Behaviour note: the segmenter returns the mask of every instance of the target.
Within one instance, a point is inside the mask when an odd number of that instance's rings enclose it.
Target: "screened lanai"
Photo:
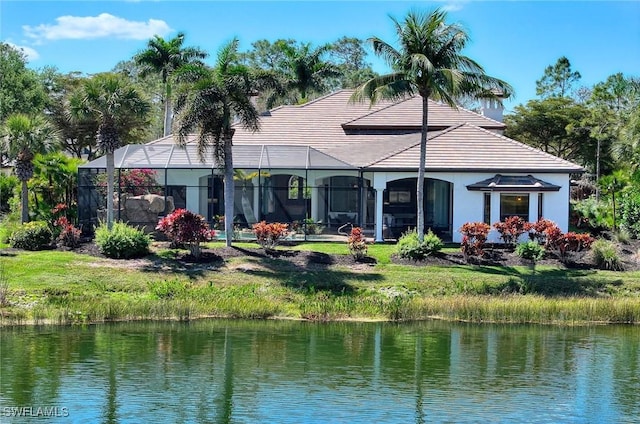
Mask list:
[[[251,238],[250,226],[259,221],[288,223],[296,239],[330,238],[351,225],[363,227],[373,233],[376,194],[371,187],[372,176],[345,162],[308,146],[266,145],[239,145],[233,147],[233,159],[235,170],[234,237]],[[204,216],[212,228],[223,230],[224,200],[222,169],[214,159],[211,151],[205,152],[201,161],[195,145],[180,146],[167,144],[129,145],[115,151],[115,173],[114,218],[153,230],[159,218],[178,208],[185,208]],[[85,231],[90,232],[106,215],[106,158],[102,157],[80,167],[79,172],[79,221]]]

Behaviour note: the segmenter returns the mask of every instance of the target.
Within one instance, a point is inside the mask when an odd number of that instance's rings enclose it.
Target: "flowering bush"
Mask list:
[[[354,227],[351,231],[349,237],[347,241],[349,249],[355,260],[361,260],[366,256],[367,252],[367,246],[366,241],[363,234],[362,228],[358,227]]]
[[[209,241],[215,239],[215,231],[210,229],[206,221],[203,216],[184,209],[176,209],[174,212],[160,219],[155,229],[163,233],[173,242],[183,244],[188,244],[191,254],[196,258],[200,257],[201,252],[200,245],[201,242]]]
[[[286,238],[289,232],[288,228],[288,224],[278,223],[266,223],[266,221],[262,221],[253,225],[252,228],[258,243],[264,250],[273,250],[280,242]]]
[[[530,223],[518,216],[512,216],[507,218],[502,222],[493,223],[493,227],[500,233],[500,237],[507,246],[514,246],[522,234],[529,232],[533,224]]]
[[[115,182],[116,190],[119,182],[120,192],[136,196],[147,194],[162,194],[162,188],[157,181],[157,171],[150,169],[132,169],[128,170],[121,170],[119,181]],[[99,191],[106,196],[106,174],[99,174],[96,181],[96,185]]]
[[[468,262],[471,257],[482,257],[484,253],[483,249],[487,239],[491,227],[487,224],[483,222],[470,222],[464,224],[458,231],[464,235],[461,244],[461,248],[466,262]]]

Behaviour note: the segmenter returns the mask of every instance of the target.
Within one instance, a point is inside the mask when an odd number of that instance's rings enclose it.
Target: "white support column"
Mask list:
[[[529,222],[536,222],[538,218],[538,193],[536,192],[532,192],[530,193],[529,194]]]
[[[490,222],[491,228],[489,236],[489,241],[496,242],[500,240],[498,232],[493,228],[493,224],[500,221],[500,217],[501,209],[500,211],[501,201],[501,192],[491,191],[491,201]]]
[[[260,219],[259,199],[260,193],[258,182],[259,182],[259,177],[256,177],[252,179],[253,189],[253,207],[254,215],[255,219],[259,221]]]
[[[384,242],[383,233],[383,196],[384,188],[376,188],[376,210],[375,223],[376,221],[375,230],[375,242]]]
[[[500,217],[501,193],[499,192],[491,192],[491,202],[490,221],[490,225],[500,221]]]
[[[200,202],[200,191],[198,186],[188,186],[186,190],[186,209],[195,213],[201,213]],[[205,205],[204,208],[206,212],[206,197],[204,200]]]
[[[319,192],[318,187],[314,184],[315,185],[311,187],[311,219],[313,219],[316,223],[319,219],[318,212],[320,199],[319,198]]]

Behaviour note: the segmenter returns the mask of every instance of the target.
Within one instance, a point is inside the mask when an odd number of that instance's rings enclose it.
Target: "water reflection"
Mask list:
[[[640,330],[639,326],[569,328],[534,326],[497,326],[428,322],[412,324],[370,323],[347,323],[253,322],[217,320],[186,323],[129,323],[83,327],[3,328],[0,337],[0,412],[3,422],[30,422],[24,418],[8,418],[6,407],[55,406],[68,408],[69,415],[59,422],[207,422],[220,423],[289,422],[347,423],[362,422],[390,423],[465,422],[632,422],[640,416]]]

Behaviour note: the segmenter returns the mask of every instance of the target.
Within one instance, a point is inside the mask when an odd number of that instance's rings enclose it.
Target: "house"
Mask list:
[[[236,223],[247,226],[259,220],[293,223],[310,219],[323,225],[325,234],[332,233],[345,224],[360,226],[378,241],[399,237],[403,231],[416,226],[416,191],[422,111],[421,98],[415,97],[396,102],[383,102],[373,105],[348,103],[352,90],[341,90],[300,106],[281,106],[261,116],[259,132],[252,133],[240,127],[236,128],[233,151],[236,174]],[[452,107],[430,100],[425,181],[425,226],[449,241],[460,242],[461,234],[457,231],[464,223],[480,221],[493,223],[516,214],[531,222],[543,217],[555,221],[565,232],[568,228],[570,175],[584,171],[582,167],[503,136],[502,107],[495,101],[484,102],[482,114]],[[155,169],[157,182],[164,187],[162,195],[171,196],[176,207],[183,207],[203,215],[210,221],[223,214],[222,172],[213,160],[199,161],[193,139],[183,148],[177,147],[172,137],[168,136],[143,145],[130,145],[115,151],[116,169]],[[91,177],[106,165],[103,157],[81,167],[80,220],[95,221],[98,200]]]

